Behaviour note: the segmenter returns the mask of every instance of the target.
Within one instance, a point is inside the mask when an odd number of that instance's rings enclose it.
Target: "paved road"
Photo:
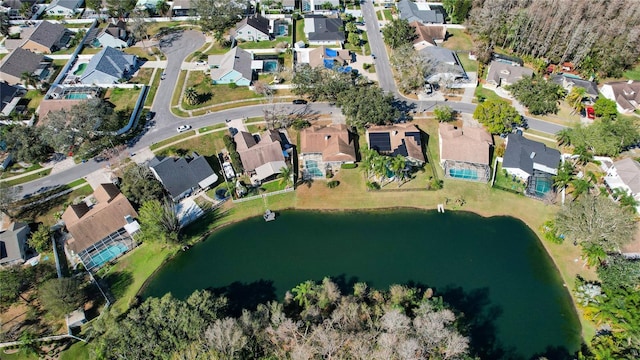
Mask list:
[[[536,130],[550,134],[555,134],[561,130],[566,128],[566,126],[549,122],[544,121],[532,118],[524,117],[525,118],[530,129]]]

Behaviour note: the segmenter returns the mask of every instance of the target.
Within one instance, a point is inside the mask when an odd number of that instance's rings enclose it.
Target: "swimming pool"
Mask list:
[[[64,97],[67,99],[86,99],[90,98],[90,95],[85,93],[71,93],[67,95]]]
[[[305,166],[306,170],[311,176],[316,177],[324,177],[324,172],[320,169],[318,168],[317,161],[313,160],[305,160]]]
[[[269,72],[267,73],[273,72],[277,72],[278,66],[278,61],[276,60],[264,60],[263,65],[263,72]]]
[[[449,176],[453,178],[476,180],[479,178],[477,172],[477,170],[473,169],[460,169],[453,168],[449,169]]]
[[[550,179],[538,179],[536,182],[535,186],[535,190],[536,194],[540,195],[544,195],[550,191],[552,187],[552,184]]]
[[[102,250],[96,254],[92,256],[90,261],[86,265],[87,269],[97,268],[101,266],[105,263],[117,257],[128,250],[127,246],[123,244],[114,244]]]

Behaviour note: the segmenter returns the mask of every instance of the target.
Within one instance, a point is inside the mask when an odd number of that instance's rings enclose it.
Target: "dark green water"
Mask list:
[[[317,280],[329,275],[345,290],[358,281],[365,281],[372,287],[384,289],[396,283],[430,287],[458,310],[463,312],[470,327],[473,349],[483,359],[527,359],[544,354],[550,359],[565,359],[580,347],[580,325],[567,291],[551,260],[533,232],[522,221],[507,217],[483,218],[472,213],[423,211],[320,213],[290,211],[282,213],[275,222],[265,223],[261,217],[252,219],[221,229],[204,242],[179,255],[159,271],[146,288],[143,296],[161,296],[168,292],[183,299],[195,290],[208,288],[225,293],[239,306],[251,306],[273,299],[281,300],[287,290],[308,279]]]

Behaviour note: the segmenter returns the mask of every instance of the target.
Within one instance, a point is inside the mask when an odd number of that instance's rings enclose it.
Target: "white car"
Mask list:
[[[205,66],[207,63],[208,62],[202,61],[196,61],[196,65],[201,66]]]
[[[192,127],[189,125],[182,125],[177,128],[177,132],[179,133],[190,130]]]

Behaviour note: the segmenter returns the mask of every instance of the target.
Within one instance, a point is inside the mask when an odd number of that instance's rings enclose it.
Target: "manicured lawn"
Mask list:
[[[13,186],[25,183],[34,180],[38,179],[42,177],[47,176],[50,174],[52,169],[49,168],[32,174],[9,180],[8,180],[4,182],[10,186]]]
[[[83,342],[79,341],[69,347],[68,349],[61,353],[60,360],[71,360],[84,359],[89,358],[89,348],[87,344]]]
[[[471,36],[461,29],[446,29],[449,34],[446,40],[442,44],[443,47],[453,50],[461,50],[468,51],[472,50],[473,46],[471,39]]]
[[[570,126],[574,125],[580,122],[580,117],[578,113],[572,114],[573,110],[565,101],[561,101],[558,106],[559,110],[557,114],[537,115],[532,115],[527,110],[527,115],[532,117],[551,122],[563,125]]]
[[[104,99],[115,105],[114,111],[124,110],[127,109],[131,111],[135,106],[141,91],[141,89],[110,88],[106,91]]]
[[[625,71],[623,75],[627,79],[636,81],[640,81],[640,63],[637,63],[635,67],[629,70]]]
[[[168,31],[185,29],[187,28],[179,27],[179,25],[184,24],[188,24],[187,22],[173,21],[168,22],[148,22],[147,33],[150,37],[159,33]]]
[[[111,306],[119,315],[127,310],[144,283],[165,260],[177,251],[178,246],[155,243],[144,243],[118,260],[116,264],[103,273],[102,277],[108,281],[112,293],[116,296],[116,302]]]
[[[292,36],[286,36],[284,37],[279,37],[272,41],[245,42],[241,42],[237,45],[241,48],[246,49],[271,49],[275,48],[277,44],[284,42],[291,44],[292,42]]]
[[[24,99],[30,100],[29,101],[27,105],[28,108],[35,111],[38,107],[40,103],[43,99],[44,98],[44,94],[39,90],[29,90],[24,97]]]
[[[496,174],[496,178],[494,184],[498,188],[509,189],[516,192],[520,193],[524,193],[525,187],[524,182],[517,178],[515,178],[511,175],[506,174],[502,169],[502,165],[498,162]]]
[[[188,137],[195,135],[195,130],[191,130],[180,134],[176,136],[169,138],[159,142],[155,143],[150,146],[150,150],[154,151],[154,150],[169,144]]]
[[[148,85],[152,75],[154,69],[150,68],[140,68],[136,73],[136,75],[129,80],[129,83]]]
[[[225,47],[223,47],[215,41],[208,49],[205,47],[203,48],[207,49],[204,53],[206,55],[219,55],[224,54],[229,51],[229,48]]]
[[[296,30],[294,42],[295,43],[299,41],[302,41],[306,43],[308,41],[304,32],[304,20],[295,20],[294,23],[296,27]]]
[[[95,54],[99,53],[102,49],[103,48],[96,48],[88,46],[85,46],[80,53],[82,55]]]
[[[377,12],[376,10],[376,15],[378,20],[383,20],[383,14],[382,10],[378,10]]]
[[[478,86],[475,90],[475,98],[482,97],[486,100],[505,100],[499,96],[493,91],[489,89],[483,88],[482,86]]]
[[[200,71],[194,71],[189,73],[189,75],[186,88],[194,87],[201,98],[201,102],[196,105],[189,105],[183,97],[182,107],[187,110],[196,109],[208,106],[232,101],[248,99],[261,98],[262,96],[249,89],[248,87],[240,87],[232,88],[228,85],[213,85],[208,75]]]
[[[135,55],[139,58],[142,59],[146,59],[151,61],[155,61],[156,60],[154,54],[156,53],[160,53],[159,49],[155,47],[147,46],[146,48],[142,47],[129,47],[123,50],[124,53]]]
[[[264,122],[264,117],[252,117],[247,119],[243,122],[246,124],[260,122]]]
[[[0,171],[0,179],[6,179],[26,173],[38,170],[43,167],[39,164],[33,164],[27,168],[23,168],[19,163],[14,163],[7,168],[7,169]]]
[[[144,106],[148,106],[150,107],[153,103],[153,101],[161,80],[161,75],[163,71],[163,69],[157,69],[157,71],[152,83],[152,84],[148,91]]]
[[[223,136],[229,133],[225,130],[220,130],[183,140],[183,141],[162,149],[156,152],[157,155],[170,155],[184,153],[189,154],[195,151],[199,154],[208,157],[216,155],[220,149],[224,148]]]
[[[264,130],[266,126],[266,124],[252,124],[250,125],[246,125],[247,131],[253,134],[256,133],[258,133]]]
[[[385,20],[389,21],[393,20],[393,16],[391,10],[387,9],[383,10],[384,15],[385,19]]]
[[[286,182],[282,182],[282,184],[280,179],[278,179],[262,184],[260,187],[263,192],[267,193],[276,191],[283,190],[286,188]]]
[[[226,126],[226,124],[215,124],[215,125],[203,127],[198,129],[198,133],[202,133],[218,129],[225,128]]]
[[[477,72],[478,70],[478,62],[473,60],[469,59],[467,51],[458,51],[457,54],[463,67],[466,72]]]
[[[78,179],[66,185],[70,188],[71,188],[84,184],[85,184],[88,182],[84,179]]]
[[[368,36],[366,32],[362,32],[361,35],[362,41],[363,39],[364,49],[364,54],[362,55],[370,55],[371,53],[370,45],[368,40]]]
[[[173,94],[172,99],[171,106],[174,106],[179,104],[180,98],[184,84],[185,80],[186,80],[187,70],[181,70],[176,85],[175,85]]]
[[[41,222],[45,224],[52,225],[57,222],[55,215],[57,212],[62,211],[76,198],[83,198],[91,194],[93,190],[89,184],[86,185],[67,194],[55,198],[43,203],[33,205],[27,208],[22,208],[16,218],[27,221],[37,222]],[[47,197],[51,195],[51,193],[46,193],[41,195],[35,196],[26,200],[19,201],[17,205],[23,205],[30,202],[34,202],[39,199]],[[55,192],[63,191],[65,189],[61,189]]]

